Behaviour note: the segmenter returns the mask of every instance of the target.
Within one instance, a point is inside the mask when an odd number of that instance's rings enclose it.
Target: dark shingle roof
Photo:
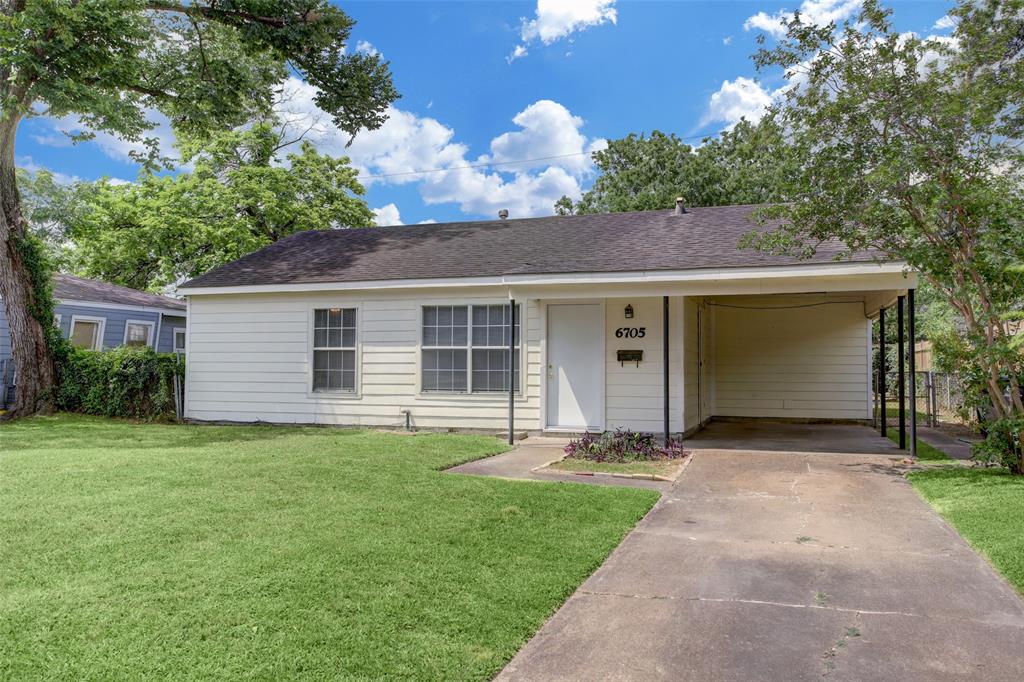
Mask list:
[[[596,273],[760,266],[832,262],[842,250],[838,244],[824,244],[811,261],[738,249],[739,238],[756,227],[751,216],[757,205],[692,208],[678,217],[670,210],[455,223],[301,232],[187,282],[183,287],[205,287],[493,276],[521,274]],[[872,261],[873,254],[856,255],[855,261]]]
[[[165,296],[143,292],[134,289],[65,274],[56,274],[54,285],[54,298],[67,302],[80,301],[98,302],[132,306],[162,308],[171,311],[185,311],[185,302]]]

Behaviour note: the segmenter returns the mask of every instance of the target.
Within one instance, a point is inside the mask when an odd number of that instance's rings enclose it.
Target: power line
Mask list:
[[[594,153],[590,151],[581,151],[581,152],[500,162],[489,162],[448,167],[390,173],[361,175],[357,177],[357,181],[404,176],[482,168],[490,168],[502,166],[514,165],[582,156]],[[676,138],[682,141],[701,138],[707,138],[719,134],[724,131],[719,131],[715,133],[688,136]]]

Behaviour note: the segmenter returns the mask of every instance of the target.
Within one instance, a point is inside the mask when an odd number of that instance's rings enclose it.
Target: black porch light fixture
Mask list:
[[[624,310],[624,314],[626,319],[632,319],[634,316],[634,310],[631,304],[627,304]]]

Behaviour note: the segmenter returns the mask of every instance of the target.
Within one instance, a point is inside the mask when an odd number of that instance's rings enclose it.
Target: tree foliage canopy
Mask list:
[[[16,8],[0,21],[0,69],[10,85],[4,104],[5,115],[79,115],[88,131],[108,131],[129,140],[142,140],[153,126],[150,113],[156,109],[168,117],[177,132],[199,136],[226,126],[237,126],[270,108],[275,88],[292,68],[318,90],[314,102],[332,117],[335,125],[354,136],[361,128],[375,129],[384,121],[386,106],[397,98],[387,65],[378,55],[345,51],[354,22],[343,12],[321,0],[164,0],[82,0],[78,2],[38,0],[8,3]],[[156,158],[155,140],[149,138],[150,158]]]
[[[951,13],[958,24],[951,38],[924,39],[893,30],[888,12],[874,0],[866,0],[861,13],[840,27],[806,25],[797,14],[787,23],[788,37],[772,49],[762,48],[755,59],[761,67],[783,66],[792,82],[778,118],[801,161],[787,202],[762,214],[782,218],[784,226],[749,241],[769,251],[809,254],[822,240],[837,239],[853,250],[876,249],[891,258],[904,260],[924,277],[956,312],[962,324],[952,330],[964,350],[964,359],[982,375],[999,416],[1024,412],[1018,388],[1022,357],[1012,347],[1005,316],[1024,302],[1024,281],[1013,265],[1024,259],[1024,187],[1021,182],[1024,136],[1024,3],[1020,0],[962,1]]]
[[[183,144],[183,158],[194,167],[173,177],[143,173],[136,184],[117,185],[101,180],[90,190],[78,191],[85,204],[71,216],[68,233],[74,244],[69,259],[81,274],[140,289],[156,289],[197,275],[299,231],[337,227],[364,227],[372,224],[373,214],[360,197],[364,191],[347,159],[320,154],[308,141],[291,146],[280,123],[273,117],[247,128],[219,133],[202,144]]]
[[[617,140],[610,140],[606,149],[595,152],[592,157],[601,174],[578,202],[564,196],[555,206],[560,214],[576,214],[652,210],[673,207],[676,197],[682,197],[689,206],[707,206],[737,204],[754,204],[784,200],[785,179],[794,172],[794,163],[775,120],[768,116],[756,124],[743,119],[731,130],[726,131],[716,138],[708,138],[696,149],[674,135],[655,131],[648,135],[632,134]]]

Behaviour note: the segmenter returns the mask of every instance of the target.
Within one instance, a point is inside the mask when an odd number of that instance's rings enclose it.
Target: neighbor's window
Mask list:
[[[427,392],[487,393],[508,391],[508,327],[509,305],[429,306],[423,308],[422,351],[422,391]],[[514,334],[515,343],[513,384],[519,387],[519,322],[520,310],[518,306]]]
[[[90,319],[73,319],[71,328],[70,341],[74,347],[92,350],[99,350],[101,343],[101,330],[102,324],[100,320]]]
[[[142,322],[130,320],[126,322],[124,344],[125,346],[134,347],[149,347],[151,343],[154,326],[152,322]]]
[[[313,391],[321,391],[356,392],[356,309],[352,308],[331,308],[314,310]]]
[[[186,330],[181,328],[175,328],[173,331],[173,353],[180,355],[184,355],[186,351]]]

